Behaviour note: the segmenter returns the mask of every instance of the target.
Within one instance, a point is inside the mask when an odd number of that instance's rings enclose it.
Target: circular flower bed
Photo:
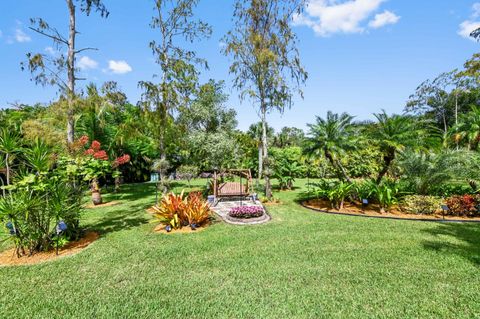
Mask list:
[[[231,209],[229,213],[229,216],[235,218],[242,219],[246,219],[255,218],[263,216],[264,212],[263,208],[259,206],[239,206]]]

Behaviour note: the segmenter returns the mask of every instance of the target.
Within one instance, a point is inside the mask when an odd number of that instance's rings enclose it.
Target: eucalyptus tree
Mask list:
[[[90,47],[77,48],[76,43],[76,37],[78,33],[76,17],[77,11],[76,2],[80,7],[80,11],[84,13],[88,16],[93,10],[98,12],[103,17],[108,17],[109,13],[102,0],[66,0],[69,19],[68,35],[65,35],[58,29],[50,25],[42,18],[31,18],[30,20],[32,25],[30,29],[43,36],[52,40],[58,51],[53,55],[38,53],[27,53],[27,57],[28,61],[22,63],[22,69],[28,68],[32,75],[32,79],[36,84],[57,86],[60,93],[66,97],[68,105],[66,114],[67,120],[67,143],[70,144],[74,142],[75,134],[75,116],[76,80],[83,80],[78,75],[78,70],[76,66],[76,59],[77,55],[85,51],[98,49]],[[63,52],[66,48],[66,56]]]
[[[154,0],[154,15],[149,26],[158,31],[158,39],[153,40],[148,44],[160,69],[159,74],[154,74],[154,78],[161,79],[158,83],[151,81],[139,81],[139,87],[144,90],[140,104],[155,125],[155,136],[158,140],[158,147],[161,159],[166,159],[165,143],[166,131],[172,116],[182,103],[187,103],[191,94],[195,90],[198,77],[197,65],[207,66],[206,61],[198,58],[195,52],[184,47],[185,42],[193,42],[211,35],[211,28],[207,23],[196,19],[193,11],[200,0]]]
[[[234,18],[235,22],[233,29],[224,37],[225,46],[222,52],[233,59],[229,72],[235,75],[234,85],[240,92],[240,99],[249,98],[257,105],[262,124],[263,171],[265,179],[265,194],[267,198],[271,199],[270,167],[268,157],[267,126],[267,113],[276,110],[282,112],[292,104],[292,97],[296,90],[303,97],[300,87],[307,80],[307,74],[301,64],[297,47],[297,38],[291,27],[291,23],[294,16],[301,13],[305,2],[301,0],[251,0],[247,1],[237,0],[235,4]]]
[[[407,103],[406,111],[418,114],[431,114],[442,126],[445,139],[451,126],[458,124],[459,113],[465,112],[466,107],[470,102],[470,98],[467,96],[473,88],[473,77],[465,71],[460,72],[455,70],[441,74],[433,80],[428,80],[424,82],[417,88],[415,93],[411,95]]]
[[[341,162],[341,158],[345,155],[347,151],[354,150],[357,144],[356,134],[352,122],[354,117],[346,113],[338,114],[328,111],[326,119],[316,116],[316,123],[307,125],[309,128],[305,151],[308,155],[324,155],[336,172],[339,179],[351,183],[352,182]]]

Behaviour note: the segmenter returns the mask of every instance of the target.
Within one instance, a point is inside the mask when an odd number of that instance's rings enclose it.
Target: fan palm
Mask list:
[[[399,158],[399,165],[404,179],[417,194],[424,195],[428,195],[433,188],[446,183],[464,182],[466,180],[478,180],[479,174],[478,156],[471,152],[465,151],[451,151],[445,150],[440,153],[406,152]]]
[[[325,157],[336,171],[339,179],[352,183],[345,169],[341,164],[340,157],[344,155],[346,151],[354,149],[356,140],[353,128],[352,121],[354,117],[346,113],[340,114],[333,113],[329,111],[325,119],[317,116],[315,124],[308,124],[310,137],[307,140],[307,145],[306,150],[308,154],[323,154]]]

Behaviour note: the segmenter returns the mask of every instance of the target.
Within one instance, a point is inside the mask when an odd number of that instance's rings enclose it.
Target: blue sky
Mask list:
[[[268,118],[274,127],[293,126],[301,128],[314,121],[314,115],[323,115],[329,110],[351,113],[361,120],[372,118],[372,113],[385,109],[389,112],[402,112],[406,99],[422,81],[460,66],[474,53],[480,51],[480,44],[463,36],[472,28],[480,25],[480,4],[469,0],[311,0],[309,7],[303,16],[296,19],[294,30],[298,33],[303,64],[310,74],[304,90],[306,99],[295,98],[295,106],[281,115],[272,113]],[[79,61],[84,69],[82,73],[91,82],[117,81],[134,104],[140,97],[137,81],[150,79],[157,70],[147,43],[155,37],[155,32],[148,27],[153,7],[153,0],[108,0],[104,2],[110,11],[109,19],[102,19],[94,14],[90,17],[80,16],[78,20],[78,47],[87,46],[97,47],[100,51],[84,53]],[[46,103],[56,98],[55,89],[36,86],[29,79],[29,73],[21,71],[19,65],[27,52],[47,52],[52,45],[50,41],[28,30],[29,17],[41,17],[61,30],[66,30],[68,19],[64,0],[39,1],[29,0],[0,1],[0,106],[6,107],[10,102],[34,103],[39,102]],[[248,101],[239,102],[236,91],[231,88],[232,77],[228,74],[229,59],[220,54],[221,38],[232,25],[233,0],[201,0],[197,10],[198,16],[212,25],[214,31],[211,38],[193,45],[199,55],[209,61],[210,69],[202,73],[202,82],[210,78],[226,81],[226,90],[230,96],[229,105],[237,110],[240,128],[244,129],[258,120],[257,113]]]

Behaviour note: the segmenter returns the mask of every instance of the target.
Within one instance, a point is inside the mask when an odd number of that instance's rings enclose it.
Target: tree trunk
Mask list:
[[[69,26],[68,54],[67,63],[68,83],[67,102],[68,100],[67,119],[67,142],[70,146],[74,141],[74,117],[75,81],[75,48],[76,26],[75,8],[73,0],[67,0],[67,5],[68,5],[70,21]]]
[[[272,192],[270,178],[270,164],[268,158],[268,147],[267,134],[266,111],[266,107],[263,102],[261,107],[262,111],[262,138],[263,160],[263,167],[265,182],[265,195],[269,201],[272,199]]]
[[[339,160],[336,161],[337,165],[337,166],[341,173],[343,177],[347,182],[347,183],[352,184],[352,182],[348,175],[347,174],[346,170],[345,169],[342,164],[341,164]]]
[[[9,158],[9,154],[7,153],[5,157],[6,173],[6,180],[7,186],[10,185],[10,175]]]
[[[456,91],[455,94],[455,118],[456,132],[458,129],[458,91]],[[459,142],[457,138],[455,138],[456,145],[456,149],[458,152],[459,148]]]
[[[263,164],[263,151],[262,142],[259,142],[258,147],[258,169],[257,184],[257,188],[260,184],[260,179],[262,178]]]
[[[348,176],[345,170],[341,164],[340,161],[334,159],[332,154],[327,150],[325,148],[324,153],[325,157],[328,159],[332,166],[337,172],[338,177],[341,181],[343,179],[346,181],[351,184],[352,182],[350,178]]]
[[[383,178],[388,171],[391,165],[391,164],[395,158],[395,152],[391,150],[384,156],[384,164],[381,171],[380,171],[376,180],[376,184],[379,185],[381,182]]]

